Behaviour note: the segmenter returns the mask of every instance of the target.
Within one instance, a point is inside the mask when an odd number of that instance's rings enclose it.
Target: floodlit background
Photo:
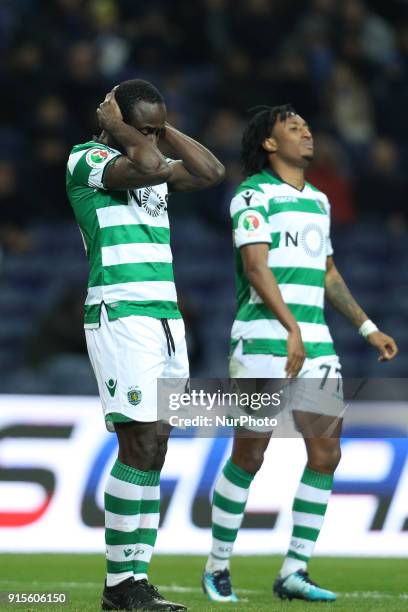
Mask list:
[[[234,314],[234,290],[229,201],[241,178],[239,160],[240,137],[251,105],[291,103],[313,128],[318,153],[307,178],[328,194],[333,209],[332,229],[336,263],[361,305],[382,329],[396,338],[402,352],[394,363],[378,364],[376,355],[349,324],[329,310],[327,315],[346,377],[405,377],[408,370],[408,173],[408,14],[405,0],[207,0],[1,0],[0,15],[0,393],[23,395],[12,400],[7,394],[0,398],[0,474],[2,543],[6,550],[42,548],[42,533],[58,531],[63,511],[77,538],[67,537],[65,548],[75,542],[91,550],[102,549],[102,485],[115,438],[105,435],[97,399],[65,396],[95,396],[97,389],[86,353],[81,315],[87,279],[87,263],[80,235],[65,194],[65,164],[71,147],[98,132],[95,110],[107,92],[120,81],[138,76],[152,81],[165,94],[170,122],[209,146],[227,167],[227,180],[217,188],[191,195],[172,195],[169,206],[178,291],[187,327],[192,376],[226,376],[229,334]],[[400,534],[408,529],[406,439],[356,442],[347,447],[346,460],[339,472],[323,552],[351,554],[346,542],[357,543],[355,554],[401,554],[408,549]],[[164,528],[186,529],[184,541],[191,543],[191,550],[204,551],[209,544],[209,500],[211,485],[228,447],[211,448],[204,440],[176,441],[171,448],[164,478],[165,513]],[[272,517],[261,525],[256,542],[265,547],[265,528],[276,530],[268,550],[284,550],[289,532],[290,486],[276,481],[274,500],[251,492],[249,510]],[[294,490],[303,459],[299,440],[296,452],[283,447],[278,463],[294,466],[289,478]],[[358,517],[352,537],[339,529],[340,517]],[[192,475],[181,458],[192,453],[198,463]],[[242,536],[242,552],[251,551],[254,532]],[[162,551],[176,550],[167,536],[158,540]],[[14,539],[15,527],[27,529],[20,545]],[[272,476],[272,461],[264,474]]]
[[[402,349],[399,358],[391,364],[377,365],[376,357],[346,321],[327,312],[345,376],[404,376],[408,368],[408,253],[407,249],[408,75],[408,18],[406,2],[345,0],[209,0],[205,1],[61,0],[52,1],[12,0],[0,4],[1,85],[0,164],[0,392],[95,394],[96,387],[86,354],[81,320],[88,265],[64,188],[66,157],[73,144],[87,140],[98,131],[94,111],[108,90],[122,80],[139,76],[153,81],[165,94],[171,123],[206,143],[227,166],[227,180],[217,188],[189,196],[172,196],[169,205],[178,289],[189,332],[192,375],[209,376],[226,375],[229,333],[234,311],[234,296],[229,201],[240,179],[239,146],[247,109],[253,105],[291,102],[313,126],[318,154],[308,178],[329,195],[333,212],[333,237],[336,262],[359,301],[381,328],[395,336]]]

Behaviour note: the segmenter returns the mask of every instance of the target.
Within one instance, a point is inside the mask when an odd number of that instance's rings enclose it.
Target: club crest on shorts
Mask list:
[[[135,406],[139,404],[141,402],[142,398],[142,393],[140,389],[136,387],[131,387],[128,392],[127,395],[128,401],[131,405]]]

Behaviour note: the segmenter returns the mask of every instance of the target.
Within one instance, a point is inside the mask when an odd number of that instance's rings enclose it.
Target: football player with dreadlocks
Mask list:
[[[340,459],[340,439],[343,413],[341,368],[324,315],[324,296],[379,352],[379,361],[394,359],[398,350],[393,339],[379,331],[354,299],[334,264],[330,233],[330,205],[326,195],[305,181],[304,172],[313,158],[313,139],[308,123],[289,105],[275,107],[257,107],[244,132],[242,143],[242,160],[245,177],[231,203],[237,283],[237,312],[232,329],[230,375],[235,378],[294,379],[292,384],[298,385],[309,379],[303,396],[290,406],[296,427],[304,439],[307,452],[307,462],[293,502],[293,529],[287,554],[273,588],[275,594],[282,598],[315,601],[334,601],[335,593],[319,587],[308,577],[307,566],[322,526],[333,483],[333,475]],[[216,483],[212,507],[212,547],[203,578],[203,587],[210,600],[222,602],[238,601],[231,585],[229,559],[243,518],[251,482],[262,464],[272,431],[255,434],[235,430],[232,453]]]

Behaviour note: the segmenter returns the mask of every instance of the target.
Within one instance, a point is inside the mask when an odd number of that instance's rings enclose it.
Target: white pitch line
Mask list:
[[[44,586],[65,589],[74,588],[72,589],[81,588],[96,588],[104,586],[102,582],[75,582],[61,581],[57,582],[41,581],[33,581],[29,582],[23,581],[11,581],[0,580],[0,586],[5,585],[24,585],[24,588]],[[161,589],[176,593],[202,593],[202,589],[199,587],[186,587],[179,585],[171,584],[173,585],[156,585],[158,589]],[[240,589],[240,593],[246,593],[254,594],[261,593],[264,591]]]
[[[408,593],[391,594],[383,593],[376,591],[366,591],[362,592],[354,591],[356,592],[344,593],[339,593],[340,596],[346,598],[351,598],[374,599],[401,599],[403,600],[408,599]]]
[[[30,586],[33,587],[40,587],[71,588],[95,588],[103,586],[103,582],[74,582],[60,581],[56,582],[44,581],[29,581],[31,582],[24,581],[0,580],[0,585],[23,585],[25,589]]]
[[[9,585],[22,585],[26,591],[28,587],[40,587],[49,589],[51,587],[65,589],[76,589],[85,588],[94,589],[101,588],[102,582],[86,582],[64,581],[53,582],[45,581],[33,581],[29,582],[23,581],[0,580],[0,586]],[[402,593],[394,594],[382,593],[378,591],[354,591],[352,592],[338,592],[339,598],[358,599],[356,598],[367,599],[393,599],[408,600],[408,593]],[[202,589],[198,587],[189,587],[174,584],[170,585],[157,585],[158,590],[164,590],[175,593],[202,593]],[[246,594],[244,595],[266,594],[267,590],[251,589],[237,589],[237,593]]]

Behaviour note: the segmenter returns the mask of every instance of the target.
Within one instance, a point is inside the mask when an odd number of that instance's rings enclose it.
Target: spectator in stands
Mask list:
[[[230,3],[229,17],[228,20],[235,47],[243,51],[253,62],[258,63],[262,62],[273,53],[273,49],[277,47],[280,40],[284,38],[284,33],[281,28],[281,18],[277,11],[277,3],[269,0],[252,0],[250,3],[245,0],[237,0],[233,11]]]
[[[276,74],[272,76],[271,89],[271,98],[268,103],[275,104],[279,104],[283,101],[292,103],[295,108],[301,109],[302,116],[307,117],[310,123],[321,114],[321,104],[319,96],[317,92],[311,85],[311,76],[308,64],[306,60],[302,55],[295,51],[288,51],[278,59]]]
[[[336,29],[336,21],[338,4],[336,0],[312,0],[310,9],[303,15],[301,15],[296,27],[296,32],[301,36],[307,36],[312,33],[326,36],[330,39],[333,39]]]
[[[327,97],[333,123],[339,136],[358,162],[361,153],[365,152],[375,134],[374,115],[373,108],[368,91],[364,83],[348,64],[338,63],[334,68],[327,92]]]
[[[402,231],[406,230],[407,218],[406,196],[408,184],[405,174],[401,171],[400,156],[398,149],[393,142],[385,138],[378,138],[373,144],[370,150],[368,164],[364,172],[357,176],[355,182],[355,191],[358,206],[364,217],[382,221],[386,220],[390,227]]]
[[[344,0],[341,4],[342,28],[341,35],[345,38],[353,39],[356,43],[362,56],[373,63],[376,67],[386,65],[394,61],[396,57],[396,38],[395,33],[385,19],[370,11],[363,0]]]
[[[101,76],[97,60],[97,50],[94,43],[86,41],[80,41],[73,44],[67,50],[65,58],[66,66],[66,73],[63,73],[60,88],[61,93],[67,105],[69,113],[73,115],[77,124],[77,129],[86,134],[90,125],[93,126],[93,132],[97,131],[96,117],[95,110],[98,105],[100,100],[104,98],[106,87]]]
[[[299,47],[299,52],[304,53],[307,60],[311,76],[317,88],[321,87],[329,79],[335,59],[335,49],[333,45],[336,29],[337,5],[336,0],[313,0],[310,10],[304,15],[300,17],[292,36],[293,40],[292,45]]]
[[[243,113],[251,106],[258,103],[265,95],[265,91],[255,72],[255,66],[250,58],[242,49],[233,51],[225,57],[219,77],[219,90],[215,98],[217,106],[233,108],[237,111]]]
[[[408,122],[400,120],[405,114],[408,107],[408,23],[403,24],[399,32],[399,55],[397,60],[393,63],[387,66],[385,70],[379,75],[375,81],[372,91],[376,107],[376,118],[379,131],[384,134],[395,140],[401,145],[406,147],[408,139]],[[392,100],[392,113],[389,112],[390,104],[390,100]],[[408,162],[408,150],[407,153],[407,160]]]
[[[30,342],[27,352],[27,364],[32,367],[37,367],[43,365],[57,355],[65,354],[76,355],[87,355],[83,327],[83,304],[84,294],[83,287],[68,286],[55,305],[45,314],[40,322],[36,333]]]
[[[56,94],[50,93],[39,98],[31,123],[30,132],[30,137],[41,137],[52,134],[61,136],[66,138],[70,141],[73,136],[73,129],[75,132],[75,126],[68,113],[64,99]]]
[[[6,250],[16,253],[23,253],[29,250],[31,242],[29,234],[26,229],[27,210],[26,206],[28,199],[23,192],[18,181],[18,169],[16,163],[10,160],[2,160],[0,163],[0,246]]]
[[[317,133],[314,137],[315,145],[315,155],[314,160],[307,172],[307,179],[328,195],[331,206],[331,219],[334,224],[344,224],[353,222],[356,218],[356,214],[352,189],[348,170],[347,170],[345,157],[340,147],[332,137],[327,134],[321,134]]]
[[[69,143],[58,135],[44,133],[43,137],[37,137],[33,144],[33,160],[32,164],[35,184],[35,203],[34,201],[36,215],[49,220],[60,220],[63,218],[72,218],[72,214],[61,195],[61,184],[64,184],[66,171],[66,159],[69,152]]]

